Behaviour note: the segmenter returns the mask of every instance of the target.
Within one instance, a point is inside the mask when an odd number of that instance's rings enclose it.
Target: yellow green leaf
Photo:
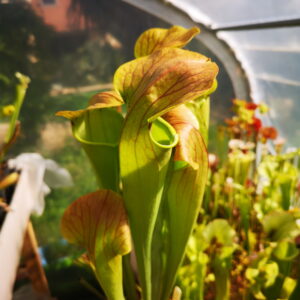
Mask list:
[[[164,300],[169,299],[170,293],[173,287],[177,271],[183,258],[188,240],[197,218],[202,201],[208,172],[208,156],[205,144],[198,129],[199,125],[197,119],[194,115],[186,106],[182,105],[163,116],[175,129],[179,136],[179,142],[176,148],[174,156],[174,163],[168,175],[169,184],[165,187],[165,191],[161,218],[166,231],[165,240],[165,250],[161,252],[165,255],[164,264],[153,270],[153,280],[157,281],[156,286],[162,285],[160,288],[156,288],[157,293],[154,298]],[[153,245],[159,245],[160,240],[153,240]],[[158,257],[161,254],[157,253]],[[158,231],[162,229],[157,228]]]
[[[124,103],[123,100],[117,92],[113,91],[108,91],[110,92],[102,92],[95,95],[91,98],[89,102],[89,106],[87,108],[75,111],[60,111],[56,113],[57,116],[61,116],[66,118],[70,120],[73,120],[81,116],[86,112],[92,110],[104,108],[115,107],[122,105]]]
[[[21,108],[23,104],[28,86],[30,82],[30,78],[16,71],[15,76],[19,81],[16,87],[16,95],[14,105],[14,110],[11,116],[9,127],[8,131],[7,132],[4,141],[7,145],[8,143],[9,145],[11,138],[12,140],[16,129]]]
[[[62,116],[71,120],[73,135],[80,143],[87,155],[95,171],[98,181],[99,188],[110,189],[119,192],[119,159],[118,146],[123,124],[123,116],[111,107],[122,105],[122,99],[117,92],[103,92],[94,96],[90,101],[91,105],[85,109],[76,111],[62,111],[57,113],[57,115]]]
[[[124,103],[122,98],[120,96],[116,91],[108,91],[106,92],[102,92],[95,95],[90,99],[89,104],[93,106],[94,105],[98,105],[95,107],[99,108],[110,107],[116,107],[121,105]]]
[[[128,105],[128,112],[133,106],[138,105],[134,110],[139,112],[140,106],[149,107],[143,119],[151,121],[178,105],[190,101],[207,94],[211,89],[215,83],[215,79],[218,72],[218,66],[206,57],[200,54],[190,51],[174,48],[164,48],[155,52],[148,56],[136,59],[121,66],[116,72],[114,78],[114,83],[115,89],[119,91],[122,97]]]
[[[122,256],[131,251],[130,234],[122,198],[117,194],[109,190],[100,190],[81,197],[74,202],[68,207],[63,216],[61,226],[61,230],[64,237],[70,242],[78,245],[86,249],[89,261],[101,286],[110,300],[125,300],[123,293],[122,280]]]
[[[196,117],[198,121],[199,125],[199,130],[205,142],[205,143],[207,147],[208,141],[209,124],[210,118],[210,99],[209,95],[213,93],[216,89],[218,84],[216,79],[210,90],[208,90],[206,94],[192,101],[187,103],[186,105],[193,113]]]
[[[152,28],[144,32],[138,39],[135,45],[134,54],[135,52],[135,57],[140,57],[148,55],[156,51],[166,47],[179,48],[184,46],[196,35],[200,33],[200,31],[196,26],[190,29],[186,29],[180,26],[174,26],[169,29],[156,28]]]

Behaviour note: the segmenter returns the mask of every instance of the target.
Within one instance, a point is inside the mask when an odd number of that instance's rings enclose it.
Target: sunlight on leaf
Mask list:
[[[264,230],[270,240],[278,242],[285,239],[289,239],[293,238],[299,234],[300,232],[299,228],[296,222],[296,218],[291,211],[287,212],[288,211],[275,211],[265,216],[262,222]]]
[[[60,111],[56,113],[57,116],[61,116],[66,118],[70,120],[73,120],[81,116],[86,112],[92,110],[104,108],[115,107],[122,105],[124,103],[122,99],[119,95],[119,94],[114,91],[109,91],[111,92],[102,92],[95,95],[91,98],[89,102],[89,106],[85,109],[83,109],[75,111]]]
[[[152,122],[156,122],[157,118],[179,105],[201,96],[211,89],[218,71],[218,67],[204,56],[193,52],[180,49],[164,48],[145,57],[139,58],[123,65],[116,72],[114,78],[115,89],[120,93],[128,107],[128,113],[125,119],[120,145],[120,164],[125,204],[128,214],[136,251],[138,265],[145,299],[151,299],[151,241],[165,182],[166,175],[172,152],[172,147],[176,146],[176,132],[172,126],[165,124],[162,130],[172,134],[165,134],[168,138],[161,146],[152,141],[149,132]],[[196,190],[202,189],[202,182],[196,186]],[[175,175],[177,183],[183,175]]]
[[[102,92],[92,97],[90,106],[85,109],[76,111],[59,111],[56,115],[64,117],[71,120],[73,133],[74,137],[80,142],[88,157],[95,171],[98,180],[99,188],[111,189],[117,192],[119,191],[119,159],[118,146],[123,124],[123,116],[115,110],[111,108],[123,104],[122,100],[117,92]]]
[[[190,29],[186,29],[180,26],[174,26],[169,29],[155,28],[150,29],[146,31],[140,36],[135,45],[134,53],[136,58],[148,55],[156,51],[165,47],[180,48],[184,46],[196,35],[200,33],[200,31],[196,26]]]
[[[98,177],[99,186],[122,193],[135,250],[142,300],[167,300],[171,295],[177,270],[182,261],[187,243],[200,209],[208,172],[208,155],[206,147],[209,118],[209,101],[203,101],[216,89],[218,68],[210,59],[198,53],[181,49],[200,31],[196,27],[189,29],[178,26],[174,26],[169,29],[154,28],[147,31],[140,36],[135,45],[135,59],[120,66],[115,73],[113,83],[115,91],[99,93],[91,99],[88,108],[74,112],[64,111],[57,114],[71,120],[74,135],[81,144],[89,157]],[[109,285],[104,274],[105,259],[99,259],[104,265],[99,264],[96,256],[93,264],[100,282]],[[96,248],[101,258],[106,252],[99,247],[105,247],[106,239],[94,247],[87,247],[90,256]],[[122,115],[112,108],[124,105],[126,116],[123,121]],[[111,223],[104,224],[105,236],[111,232]],[[195,108],[184,106],[194,101]],[[108,295],[109,290],[105,290],[110,300],[115,299]],[[96,228],[87,230],[96,233]],[[102,215],[102,210],[98,209],[98,214]]]
[[[153,266],[153,274],[152,278],[155,289],[152,293],[161,293],[156,295],[156,299],[168,299],[170,293],[175,280],[175,276],[183,257],[188,240],[196,220],[201,204],[207,177],[208,165],[208,157],[205,145],[198,129],[198,121],[191,111],[183,105],[181,105],[163,116],[175,129],[179,136],[179,142],[175,150],[174,159],[174,163],[170,169],[168,176],[168,184],[165,189],[166,190],[162,205],[162,211],[159,217],[167,230],[165,236],[160,236],[160,228],[156,229],[158,232],[153,241],[153,247],[154,255],[158,256],[165,255],[160,260],[165,262],[164,265],[157,265]],[[163,252],[159,249],[166,247]],[[167,240],[161,245],[163,239]]]
[[[118,145],[121,133],[123,122],[123,117],[117,111],[107,108],[105,109],[101,109],[86,111],[79,117],[73,120],[72,124],[73,134],[76,139],[80,142],[87,155],[88,156],[97,176],[99,188],[111,189],[115,191],[119,191],[119,168]]]

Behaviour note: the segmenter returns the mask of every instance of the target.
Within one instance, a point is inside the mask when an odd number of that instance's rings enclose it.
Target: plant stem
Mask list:
[[[105,300],[104,296],[94,287],[88,282],[83,278],[80,278],[80,283],[92,293],[98,297],[99,299],[104,300]]]
[[[228,278],[229,272],[227,268],[220,265],[223,263],[219,260],[218,259],[216,263],[215,261],[215,271],[216,281],[215,279],[216,285],[216,300],[227,300],[229,299],[229,295],[230,285]]]
[[[128,298],[130,300],[138,300],[138,296],[136,290],[136,284],[134,275],[133,271],[131,267],[130,260],[130,254],[129,254],[123,257],[123,271],[124,277],[123,275],[124,281],[124,287],[126,298]]]

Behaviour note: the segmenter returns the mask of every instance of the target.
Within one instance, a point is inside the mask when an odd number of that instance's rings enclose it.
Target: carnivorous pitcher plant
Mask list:
[[[70,242],[80,245],[86,249],[85,261],[91,266],[101,286],[109,300],[140,299],[137,290],[141,292],[141,298],[145,300],[168,300],[172,292],[177,272],[183,258],[188,240],[196,220],[202,200],[208,172],[208,157],[206,146],[209,96],[216,88],[217,65],[201,54],[182,49],[199,32],[197,28],[185,29],[177,25],[168,29],[155,28],[146,31],[137,40],[134,51],[135,59],[120,66],[115,73],[113,81],[114,90],[100,93],[93,97],[86,108],[78,111],[61,111],[56,114],[71,120],[73,135],[81,144],[94,168],[99,183],[99,190],[81,197],[68,207],[63,217],[61,226],[64,237]],[[137,281],[130,285],[130,265],[128,253],[133,249],[137,267]],[[123,291],[125,285],[125,296]]]

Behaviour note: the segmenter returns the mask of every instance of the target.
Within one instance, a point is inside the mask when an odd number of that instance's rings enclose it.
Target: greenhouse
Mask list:
[[[0,0],[0,300],[256,300],[300,300],[300,103],[300,2],[296,0],[253,0],[109,0]]]

